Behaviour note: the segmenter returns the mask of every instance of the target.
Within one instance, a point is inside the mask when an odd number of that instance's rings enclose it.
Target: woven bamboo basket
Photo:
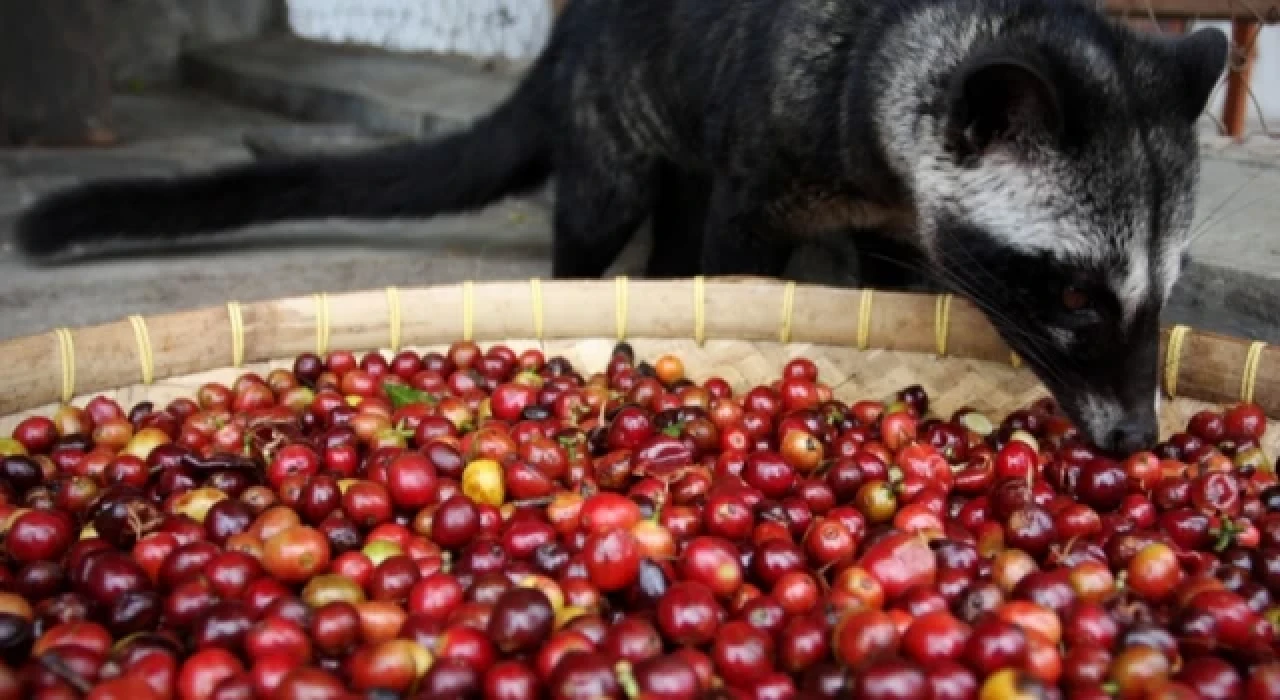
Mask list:
[[[883,397],[912,383],[926,387],[940,416],[967,405],[997,418],[1047,393],[1032,373],[1011,353],[979,310],[957,297],[817,287],[747,277],[655,281],[619,279],[600,281],[521,281],[476,283],[331,294],[223,306],[47,333],[0,343],[0,435],[7,435],[20,418],[33,413],[50,414],[60,401],[81,404],[93,395],[108,394],[127,407],[146,399],[162,405],[211,381],[230,382],[241,373],[289,365],[302,352],[439,349],[459,339],[506,343],[516,350],[538,346],[549,355],[563,355],[584,371],[602,371],[618,338],[629,340],[640,358],[655,359],[662,353],[677,353],[695,380],[719,374],[739,390],[774,379],[789,358],[803,355],[818,363],[822,378],[841,400]],[[1255,400],[1273,417],[1280,416],[1280,347],[1173,326],[1162,334],[1163,434],[1181,429],[1194,412],[1208,406]],[[1280,431],[1270,431],[1265,448],[1276,455]]]

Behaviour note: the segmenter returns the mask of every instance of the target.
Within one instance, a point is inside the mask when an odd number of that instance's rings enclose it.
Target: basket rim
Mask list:
[[[977,308],[962,297],[802,284],[778,279],[735,276],[654,280],[619,277],[603,280],[495,280],[379,289],[225,304],[149,316],[133,315],[116,322],[50,331],[0,342],[0,417],[103,391],[206,371],[339,348],[358,352],[444,344],[460,340],[487,342],[516,339],[649,338],[707,340],[726,339],[883,349],[1018,365],[1019,361]],[[1269,415],[1280,415],[1280,360],[1279,349],[1260,342],[1174,324],[1163,326],[1159,359],[1160,386],[1165,396],[1221,403],[1256,400]]]

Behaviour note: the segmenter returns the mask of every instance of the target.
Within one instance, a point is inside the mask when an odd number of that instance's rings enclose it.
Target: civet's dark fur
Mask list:
[[[553,272],[558,277],[599,276],[650,213],[660,235],[650,267],[653,274],[781,273],[791,249],[806,237],[874,229],[918,248],[935,276],[978,303],[1096,443],[1130,449],[1155,439],[1157,319],[1178,272],[1191,218],[1199,162],[1195,125],[1226,62],[1227,42],[1220,31],[1202,31],[1182,40],[1142,36],[1112,23],[1078,0],[573,0],[555,28],[550,44],[511,99],[468,131],[432,143],[347,156],[247,165],[195,177],[95,183],[44,200],[20,221],[19,245],[34,257],[114,236],[162,238],[290,219],[423,217],[475,208],[557,178]],[[1089,304],[1073,310],[1062,303],[1067,286],[1086,293]]]

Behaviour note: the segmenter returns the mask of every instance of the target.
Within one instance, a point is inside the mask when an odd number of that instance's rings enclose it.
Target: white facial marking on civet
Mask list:
[[[1161,294],[1161,302],[1167,302],[1183,270],[1186,255],[1194,240],[1194,229],[1195,205],[1199,188],[1199,159],[1194,154],[1184,169],[1175,169],[1170,175],[1173,182],[1180,183],[1170,188],[1176,195],[1167,202],[1167,219],[1161,228],[1161,254],[1156,272]],[[1197,147],[1192,145],[1193,154]]]
[[[1162,251],[1156,273],[1158,284],[1160,284],[1161,302],[1167,302],[1182,272],[1183,258],[1189,246],[1189,241],[1179,239],[1176,243],[1172,242],[1165,245]]]
[[[1119,424],[1125,413],[1117,401],[1092,393],[1088,393],[1081,396],[1078,409],[1083,428],[1087,434],[1094,435]]]
[[[1122,325],[1127,327],[1133,320],[1137,313],[1148,301],[1152,285],[1151,280],[1152,269],[1146,244],[1147,237],[1142,235],[1133,235],[1130,240],[1129,251],[1124,267],[1119,272],[1118,278],[1115,282],[1115,292],[1122,311]]]
[[[1004,154],[995,153],[987,156],[979,167],[971,169],[957,169],[949,173],[958,195],[957,205],[964,220],[1006,243],[1013,248],[1032,255],[1047,253],[1060,260],[1083,260],[1096,258],[1100,252],[1096,235],[1091,235],[1090,228],[1062,206],[1074,200],[1059,185],[1065,179],[1057,177],[1047,168],[1032,166]]]

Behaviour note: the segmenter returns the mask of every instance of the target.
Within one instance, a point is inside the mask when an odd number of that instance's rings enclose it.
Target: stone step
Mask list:
[[[419,54],[402,54],[361,47],[323,44],[286,36],[274,36],[193,50],[183,56],[183,76],[188,83],[253,106],[269,109],[298,119],[349,122],[376,132],[420,138],[461,126],[496,107],[510,92],[516,80],[514,74],[461,59]]]

